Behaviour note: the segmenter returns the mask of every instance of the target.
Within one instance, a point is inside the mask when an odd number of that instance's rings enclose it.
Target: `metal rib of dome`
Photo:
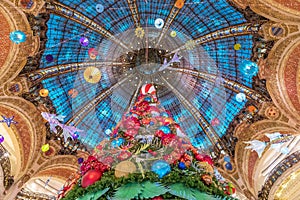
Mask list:
[[[253,37],[259,30],[262,22],[253,23],[246,20],[243,14],[239,12],[225,0],[209,0],[205,1],[193,0],[186,0],[182,9],[175,8],[175,1],[157,1],[153,2],[141,0],[133,1],[109,1],[101,0],[97,2],[90,0],[62,0],[48,2],[46,7],[51,12],[48,26],[46,47],[38,71],[30,73],[32,80],[41,81],[44,87],[49,90],[49,96],[52,101],[57,113],[66,116],[65,123],[73,124],[84,130],[79,139],[89,147],[93,147],[105,137],[105,130],[113,128],[118,122],[134,100],[136,92],[142,84],[151,82],[157,86],[158,96],[163,107],[168,110],[188,135],[195,146],[205,149],[214,146],[225,133],[230,123],[237,114],[245,105],[246,101],[238,102],[235,97],[237,93],[244,92],[251,101],[263,101],[262,96],[251,89],[253,75],[246,75],[239,69],[239,65],[245,60],[251,60],[252,50],[254,45]],[[163,71],[154,70],[143,74],[140,61],[148,64],[148,60],[160,66],[164,58],[170,59],[176,51],[182,57],[181,62]],[[95,84],[88,83],[83,77],[84,69],[93,66],[100,69],[101,79],[99,83]],[[155,21],[158,17],[165,21],[165,28],[159,29],[155,28]],[[143,29],[145,35],[142,40],[136,36],[135,31],[138,26]],[[95,58],[91,59],[88,52],[92,47],[99,53]],[[72,98],[68,93],[71,89],[75,89],[79,92],[76,98]],[[84,46],[79,43],[81,37],[88,37],[88,45]],[[221,123],[217,126],[212,126],[211,122],[214,118],[218,118]],[[97,12],[96,4],[101,4],[105,7],[103,12]],[[47,62],[46,55],[52,55],[55,61]],[[171,31],[176,31],[176,37],[170,36]],[[242,46],[239,50],[234,49],[235,44]],[[145,52],[146,57],[140,55],[140,51]],[[210,139],[213,132],[215,139]]]

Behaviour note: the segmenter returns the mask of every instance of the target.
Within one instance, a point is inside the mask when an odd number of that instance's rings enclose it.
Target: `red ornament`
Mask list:
[[[83,188],[85,188],[93,184],[97,181],[101,179],[102,175],[102,172],[101,172],[97,170],[91,170],[87,172],[82,178],[81,184]]]
[[[214,163],[213,162],[212,158],[210,156],[206,155],[205,155],[203,159],[203,162],[206,162],[212,166],[213,166]]]
[[[196,160],[202,162],[204,158],[205,155],[200,154],[196,154],[195,157]]]
[[[155,136],[160,137],[162,137],[164,134],[164,132],[160,130],[159,130],[155,132]]]
[[[155,196],[157,197],[153,197],[152,200],[162,200],[164,199],[160,196]]]
[[[131,157],[132,154],[128,151],[122,151],[117,157],[118,159],[122,161],[128,159],[130,157]]]

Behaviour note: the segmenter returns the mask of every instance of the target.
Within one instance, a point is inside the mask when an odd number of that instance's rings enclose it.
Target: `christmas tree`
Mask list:
[[[222,191],[222,186],[214,176],[213,160],[191,145],[189,140],[181,129],[179,124],[174,121],[170,113],[161,107],[156,95],[155,85],[147,84],[142,87],[139,95],[134,105],[128,112],[124,114],[121,120],[113,130],[107,131],[109,138],[102,141],[94,150],[91,156],[81,164],[80,171],[82,177],[77,180],[78,184],[66,195],[65,199],[139,199],[213,199],[216,197],[230,198],[226,192]]]

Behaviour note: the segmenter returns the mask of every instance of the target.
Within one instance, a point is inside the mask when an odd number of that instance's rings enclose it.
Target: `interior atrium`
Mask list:
[[[225,199],[300,200],[300,0],[0,0],[0,200],[55,199],[154,199]]]

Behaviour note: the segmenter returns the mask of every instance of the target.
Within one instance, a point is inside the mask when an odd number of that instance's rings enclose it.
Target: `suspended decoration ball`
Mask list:
[[[234,45],[234,50],[240,50],[241,48],[241,44],[238,43]]]
[[[159,114],[163,117],[167,117],[165,118],[169,117],[169,114],[167,112],[161,112],[161,114]]]
[[[252,106],[248,106],[248,110],[251,114],[252,113],[256,112],[257,108],[255,106],[251,105]]]
[[[225,167],[226,169],[231,171],[233,168],[232,164],[229,162],[228,161],[225,165]]]
[[[236,96],[236,101],[241,103],[245,101],[246,99],[246,95],[243,93],[238,93]]]
[[[52,55],[46,55],[46,61],[49,62],[53,62],[54,59]]]
[[[75,134],[71,137],[75,140],[79,138],[79,135],[77,134]]]
[[[85,47],[88,46],[89,42],[88,38],[84,37],[81,37],[79,41],[81,45]]]
[[[169,164],[169,163],[165,162],[167,161],[161,160],[157,160],[159,161],[154,162],[151,167],[151,171],[157,174],[159,178],[162,178],[170,172],[171,172],[171,168]]]
[[[136,171],[136,167],[134,163],[130,161],[121,161],[123,162],[118,163],[115,168],[115,177],[119,178],[120,177],[126,177],[130,174],[135,172]]]
[[[164,20],[160,18],[157,18],[154,23],[155,27],[159,29],[162,29],[164,25]]]
[[[10,33],[10,40],[15,43],[18,44],[19,44],[26,41],[26,34],[24,32],[17,30]]]
[[[175,38],[177,34],[176,31],[171,31],[170,36],[174,38],[174,36]]]
[[[186,0],[176,0],[175,5],[176,8],[181,9],[184,5],[184,1]]]
[[[78,94],[78,90],[74,89],[71,89],[68,91],[68,95],[72,98],[76,98]]]
[[[158,129],[164,132],[166,134],[170,134],[171,132],[170,128],[167,126],[162,126]]]
[[[4,136],[0,134],[0,144],[4,142]]]
[[[93,83],[98,83],[100,81],[101,77],[101,72],[98,68],[94,67],[89,67],[85,69],[84,74],[84,78],[87,82],[91,83],[95,84]]]
[[[186,168],[186,166],[184,162],[179,162],[178,164],[178,168],[182,170],[185,170]]]
[[[198,167],[206,172],[213,174],[214,172],[214,170],[212,166],[206,162],[197,162],[197,165]]]
[[[83,163],[84,159],[81,157],[79,158],[78,159],[78,164],[79,164]]]
[[[104,6],[101,4],[97,4],[96,6],[96,10],[98,13],[102,13],[104,10]]]
[[[46,89],[42,89],[39,91],[39,95],[42,97],[47,97],[49,95],[49,91]]]
[[[97,55],[98,55],[98,51],[94,48],[90,48],[88,51],[89,57],[92,59],[96,59]]]
[[[230,162],[230,157],[229,156],[225,156],[224,159],[225,162]]]
[[[217,126],[221,123],[220,122],[218,118],[213,118],[211,122],[211,125],[213,126]]]
[[[109,136],[112,132],[110,129],[106,129],[108,130],[105,130],[105,134]]]
[[[239,71],[242,73],[247,76],[253,76],[257,74],[259,70],[259,69],[258,65],[254,62],[248,60],[244,60],[239,66]]]
[[[46,144],[42,145],[42,146],[41,150],[42,148],[42,152],[44,152],[44,153],[48,151],[49,151],[50,147],[50,145],[49,144]]]
[[[102,175],[102,173],[100,171],[96,170],[89,170],[82,178],[81,182],[81,186],[84,188],[88,187],[88,186],[92,185],[97,181],[101,179]]]
[[[235,193],[236,191],[236,190],[232,183],[229,182],[227,185],[226,187],[225,185],[225,189],[224,193],[228,195],[231,195]]]
[[[211,157],[207,155],[204,156],[202,161],[205,162],[206,162],[210,165],[213,166],[214,162],[213,164],[213,161]]]

